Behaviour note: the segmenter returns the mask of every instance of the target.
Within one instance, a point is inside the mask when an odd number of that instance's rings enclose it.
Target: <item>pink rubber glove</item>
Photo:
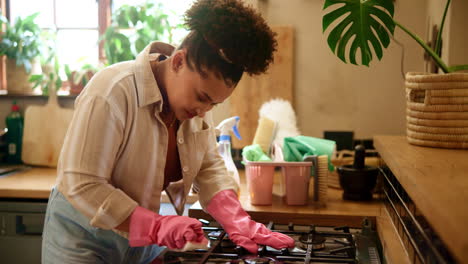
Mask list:
[[[138,206],[131,215],[129,227],[129,243],[131,247],[137,247],[155,244],[162,246],[166,246],[171,249],[180,249],[184,247],[187,242],[191,242],[199,244],[208,244],[207,240],[204,236],[202,229],[202,224],[197,220],[189,217],[176,215],[162,216],[142,207]]]
[[[250,252],[256,254],[258,250],[258,244],[265,245],[278,249],[285,248],[292,248],[295,244],[294,240],[290,237],[281,233],[273,232],[260,223],[254,222],[251,218],[243,209],[235,193],[231,190],[223,190],[215,195],[211,200],[206,208],[207,212],[220,223],[226,232],[228,233],[231,240],[238,245],[243,247]]]

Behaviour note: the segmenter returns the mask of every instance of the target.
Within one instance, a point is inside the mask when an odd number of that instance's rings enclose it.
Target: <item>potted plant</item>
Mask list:
[[[54,56],[52,60],[53,60],[53,64],[42,64],[42,74],[34,74],[30,76],[29,80],[33,85],[32,89],[41,88],[42,94],[47,96],[51,93],[56,94],[62,86],[62,80],[59,73],[60,69],[60,65],[59,65],[57,56]]]
[[[329,31],[327,41],[330,48],[340,60],[346,63],[346,52],[350,63],[358,65],[357,58],[357,50],[359,49],[361,64],[368,66],[373,57],[372,52],[380,60],[383,55],[383,48],[387,48],[390,43],[390,33],[392,36],[396,27],[400,28],[412,38],[424,49],[443,72],[442,74],[419,73],[406,73],[407,115],[407,138],[409,143],[424,146],[450,148],[468,148],[468,101],[466,96],[468,92],[468,73],[454,73],[458,71],[468,70],[468,65],[457,65],[449,66],[440,58],[442,34],[447,13],[451,0],[447,0],[434,48],[430,47],[418,36],[393,19],[394,9],[393,0],[325,0],[323,8],[337,7],[323,16],[322,23],[324,33],[333,24],[333,28]]]
[[[3,32],[0,35],[0,55],[6,55],[7,59],[7,79],[8,89],[10,92],[29,93],[31,92],[31,84],[27,81],[32,71],[41,71],[34,68],[40,64],[35,64],[35,60],[40,53],[41,49],[41,45],[40,36],[41,30],[34,20],[38,15],[40,13],[35,13],[25,18],[17,18],[14,24],[11,24],[5,16],[0,16],[0,26],[5,28]]]
[[[96,67],[90,64],[86,64],[82,66],[80,70],[71,70],[69,66],[70,65],[65,64],[64,68],[70,88],[70,94],[79,94],[83,89],[95,73],[99,70],[98,67]]]
[[[56,94],[62,86],[63,81],[60,76],[60,66],[55,47],[57,32],[56,30],[45,30],[41,32],[41,53],[39,56],[40,59],[41,73],[38,74],[32,73],[29,78],[29,82],[33,84],[32,89],[40,88],[41,94],[47,96],[52,92]]]
[[[104,42],[104,48],[108,65],[127,60],[133,60],[136,56],[146,45],[155,40],[165,40],[172,43],[172,29],[181,26],[177,25],[174,27],[170,25],[167,14],[163,12],[164,9],[161,4],[156,5],[149,1],[136,5],[123,5],[114,12],[112,19],[112,25],[108,27],[105,33],[101,36],[100,40]]]

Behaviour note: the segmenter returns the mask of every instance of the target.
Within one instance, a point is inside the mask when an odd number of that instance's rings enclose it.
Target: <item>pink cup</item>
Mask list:
[[[286,204],[291,205],[303,205],[307,204],[308,196],[311,167],[310,165],[294,165],[292,164],[287,166],[282,166],[283,181],[285,185],[285,198]]]
[[[252,205],[272,205],[273,180],[275,166],[271,164],[258,162],[250,162],[246,164],[246,175],[247,185],[250,196],[250,201]]]

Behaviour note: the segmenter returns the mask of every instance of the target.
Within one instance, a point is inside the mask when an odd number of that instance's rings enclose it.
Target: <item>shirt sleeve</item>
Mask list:
[[[218,151],[216,139],[216,135],[210,111],[205,119],[209,126],[209,133],[207,133],[207,146],[203,161],[199,173],[195,178],[194,183],[199,192],[199,200],[202,208],[205,208],[213,196],[217,193],[223,190],[230,189],[234,190],[237,194],[239,187],[233,176],[229,174],[223,160]]]
[[[106,99],[101,96],[91,95],[78,99],[75,109],[74,115],[67,133],[62,150],[58,167],[58,183],[59,189],[73,206],[80,212],[90,219],[90,225],[105,229],[112,229],[125,220],[138,204],[122,191],[112,185],[112,172],[122,144],[124,132],[124,125],[123,118],[118,118],[118,113]]]

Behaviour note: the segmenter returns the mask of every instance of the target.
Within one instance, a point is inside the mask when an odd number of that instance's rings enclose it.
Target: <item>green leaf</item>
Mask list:
[[[9,22],[7,18],[1,15],[0,16],[0,22],[1,22],[5,24],[9,24]]]
[[[81,77],[81,83],[83,87],[86,86],[87,82],[87,79],[83,77],[82,79]]]
[[[135,47],[137,52],[139,53],[140,52],[144,49],[147,44],[147,42],[140,38],[138,38],[135,43]]]
[[[351,11],[352,10],[351,7],[353,6],[344,6],[342,7],[337,9],[327,14],[323,17],[323,33],[327,29],[330,24],[340,17],[346,13]],[[347,16],[350,18],[352,17]]]
[[[40,86],[41,84],[41,82],[36,82],[32,87],[32,89],[34,89]]]
[[[452,0],[447,0],[444,10],[441,23],[440,22],[440,27],[438,33],[438,37],[437,35],[435,50],[434,50],[437,55],[440,55],[441,53],[441,46],[442,38],[444,27],[446,17],[451,1]]]
[[[35,75],[31,75],[28,80],[30,82],[35,82],[39,80],[43,81],[41,80],[43,80],[43,75],[39,74],[33,74]]]
[[[114,19],[115,22],[117,23],[118,27],[125,28],[129,28],[129,19],[127,17],[126,12],[122,11],[117,13]]]
[[[62,86],[62,80],[60,78],[56,78],[58,79],[55,81],[55,85],[57,92]]]
[[[68,79],[71,79],[71,72],[70,68],[68,64],[65,64],[64,66],[64,70],[66,75]]]
[[[109,29],[100,37],[100,41],[103,41],[105,54],[107,59],[107,63],[111,64],[122,61],[134,59],[137,54],[152,41],[157,40],[166,41],[170,40],[172,35],[171,31],[179,25],[172,26],[167,19],[167,14],[168,10],[164,8],[162,4],[154,4],[151,0],[147,0],[140,4],[131,5],[124,5],[120,7],[114,12],[112,25],[113,29]],[[126,29],[131,27],[132,31],[125,31],[126,39],[121,36],[117,36],[119,29]]]
[[[387,48],[390,42],[389,35],[394,33],[395,25],[393,18],[394,8],[392,0],[326,0],[322,9],[326,9],[332,6],[336,8],[323,16],[322,22],[322,26],[324,33],[328,28],[332,28],[329,33],[327,39],[328,44],[333,53],[344,62],[346,63],[346,51],[349,55],[349,62],[356,64],[357,51],[359,48],[361,59],[361,64],[368,66],[372,60],[373,52],[380,61],[383,55],[383,48]]]
[[[138,22],[139,20],[139,13],[136,8],[132,6],[128,11],[128,15],[134,27]]]
[[[448,72],[452,72],[464,70],[468,70],[468,65],[455,65],[450,67],[449,66]]]
[[[338,43],[338,42],[343,34],[344,29],[352,22],[352,18],[351,17],[347,17],[331,31],[328,38],[327,39],[329,46],[334,53],[336,51],[336,47]]]
[[[30,24],[34,23],[34,19],[39,15],[39,12],[35,12],[37,13],[34,13],[28,16],[24,19],[24,24]]]
[[[387,32],[383,26],[374,20],[371,21],[371,26],[377,33],[379,37],[380,41],[385,48],[387,48],[390,43],[390,39],[388,34],[387,33]]]
[[[42,89],[42,94],[46,96],[50,95],[49,94],[49,89],[48,85],[45,85]]]

